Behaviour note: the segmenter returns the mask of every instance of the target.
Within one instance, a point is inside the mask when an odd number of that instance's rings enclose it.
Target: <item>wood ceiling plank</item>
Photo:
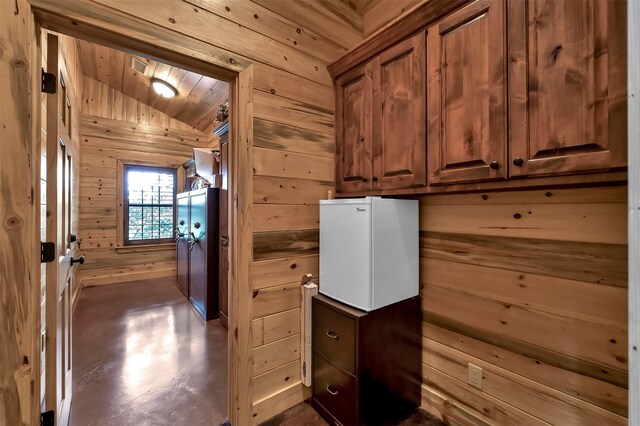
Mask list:
[[[189,94],[182,107],[176,114],[175,117],[179,120],[185,122],[190,123],[189,119],[196,109],[198,104],[199,104],[210,89],[214,79],[206,76],[201,76],[201,78]]]
[[[224,102],[228,97],[228,84],[222,81],[217,81],[197,107],[197,108],[191,122],[195,122],[195,127],[203,131],[213,127],[218,123],[216,119],[217,111],[220,104]]]
[[[96,44],[94,46],[95,51],[96,71],[96,79],[104,84],[109,85],[110,83],[109,72],[110,74],[110,62],[111,56],[110,49],[106,47]]]
[[[185,77],[187,73],[187,71],[176,67],[172,67],[167,77],[167,81],[179,90],[179,88]]]
[[[135,71],[132,67],[133,55],[78,39],[78,49],[83,73],[105,85],[95,95],[105,102],[111,97],[117,96],[114,90],[138,101],[144,105],[133,105],[130,109],[127,102],[117,113],[128,121],[138,121],[163,126],[173,119],[183,122],[187,125],[208,132],[217,125],[215,117],[219,105],[227,99],[229,90],[226,82],[142,57],[134,56],[148,66],[144,74]],[[179,90],[177,96],[168,100],[155,93],[150,83],[152,76],[167,81]]]
[[[110,69],[109,73],[110,83],[109,82],[110,87],[121,92],[122,92],[123,88],[123,79],[125,64],[125,60],[127,55],[123,52],[112,49],[110,49]]]
[[[184,104],[191,93],[191,92],[201,79],[202,75],[189,71],[185,75],[181,82],[177,87],[178,91],[178,95],[174,99],[174,103],[173,101],[166,111],[170,116],[175,117],[179,111],[183,108]]]
[[[149,90],[150,84],[150,76],[152,76],[156,66],[156,62],[149,59],[149,64],[145,75],[138,74],[135,88],[133,93],[124,93],[130,96],[141,102],[145,102],[146,97]]]
[[[77,39],[78,53],[80,60],[81,67],[83,74],[97,80],[95,54],[94,44],[83,40]]]
[[[123,71],[123,84],[122,89],[123,93],[127,94],[131,97],[131,95],[134,91],[137,84],[138,77],[139,73],[135,71],[135,70],[131,68],[131,58],[127,56],[127,62]]]

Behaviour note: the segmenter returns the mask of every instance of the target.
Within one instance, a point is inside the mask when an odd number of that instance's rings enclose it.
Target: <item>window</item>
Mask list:
[[[174,203],[176,192],[176,170],[171,168],[154,167],[131,165],[124,165],[124,204],[123,208],[124,222],[124,245],[147,244],[173,242],[174,231]]]

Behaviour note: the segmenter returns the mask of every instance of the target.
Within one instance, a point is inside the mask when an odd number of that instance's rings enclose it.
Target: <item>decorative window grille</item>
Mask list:
[[[171,168],[152,167],[133,165],[124,165],[124,172],[124,241],[126,245],[162,243],[173,242],[175,223],[175,208],[174,203],[176,192],[176,170]]]

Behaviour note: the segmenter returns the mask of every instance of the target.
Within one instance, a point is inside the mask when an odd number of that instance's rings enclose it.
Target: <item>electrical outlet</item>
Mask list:
[[[482,385],[483,377],[482,368],[479,367],[468,362],[468,383],[473,386],[479,389],[482,389]]]

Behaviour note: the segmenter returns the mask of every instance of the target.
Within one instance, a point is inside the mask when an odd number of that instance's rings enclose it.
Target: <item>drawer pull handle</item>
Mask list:
[[[338,334],[333,332],[329,330],[327,330],[326,333],[327,337],[337,340],[339,337],[339,335]]]
[[[327,392],[332,395],[334,396],[338,395],[338,391],[336,389],[335,391],[331,390],[331,388],[329,384],[328,384],[326,388]]]

